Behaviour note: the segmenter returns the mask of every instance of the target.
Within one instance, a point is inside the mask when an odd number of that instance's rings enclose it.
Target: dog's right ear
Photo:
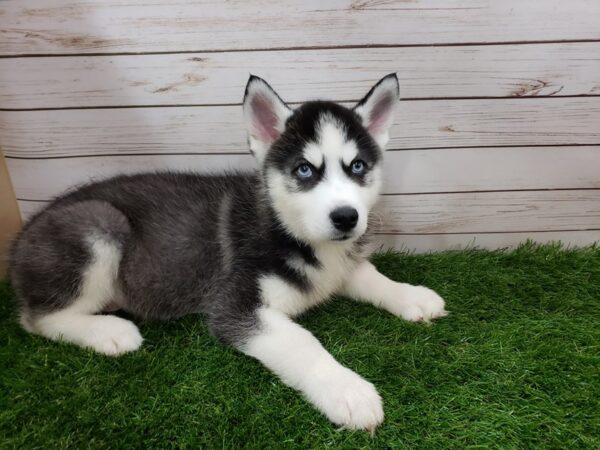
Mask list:
[[[389,140],[389,132],[399,101],[399,85],[396,73],[391,73],[379,81],[358,104],[354,107],[354,111],[362,118],[363,124],[382,149],[385,147]]]
[[[261,164],[267,152],[270,147],[279,137],[284,130],[287,118],[292,114],[292,110],[286,105],[272,88],[262,79],[256,76],[251,75],[246,86],[243,107],[246,125],[249,133],[250,149]]]

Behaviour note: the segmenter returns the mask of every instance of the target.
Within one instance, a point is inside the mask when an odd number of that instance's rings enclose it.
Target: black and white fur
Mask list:
[[[205,175],[166,172],[117,177],[85,186],[58,198],[28,222],[14,244],[11,256],[11,278],[22,305],[21,323],[28,332],[94,349],[109,356],[137,350],[144,340],[133,322],[105,312],[119,308],[143,319],[174,319],[191,313],[203,313],[214,336],[259,360],[289,385],[301,391],[312,404],[335,423],[351,428],[372,430],[383,421],[382,401],[373,385],[337,362],[310,333],[291,319],[337,293],[370,303],[410,321],[426,321],[446,315],[443,299],[427,288],[394,282],[380,274],[366,258],[365,242],[370,214],[381,188],[383,149],[388,140],[388,131],[399,99],[397,78],[393,73],[382,79],[352,110],[331,102],[307,102],[292,111],[262,78],[251,76],[246,89],[243,107],[252,149],[260,167],[256,173]]]

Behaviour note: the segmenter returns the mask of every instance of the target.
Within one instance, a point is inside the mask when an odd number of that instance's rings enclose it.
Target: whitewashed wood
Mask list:
[[[0,143],[6,156],[37,157],[111,154],[168,153],[227,153],[247,151],[247,139],[240,106],[216,106],[208,107],[130,108],[116,109],[0,112]],[[391,132],[390,149],[498,146],[517,145],[600,144],[600,99],[593,97],[480,100],[441,100],[411,101],[403,102]]]
[[[374,223],[375,230],[386,234],[409,233],[414,234],[435,233],[480,233],[577,230],[600,229],[600,190],[568,190],[564,191],[532,191],[480,192],[383,196],[379,205],[380,219]]]
[[[569,246],[586,246],[596,242],[600,243],[600,230],[587,230],[585,231],[533,232],[515,233],[474,233],[452,234],[416,234],[408,235],[386,234],[378,234],[373,237],[370,247],[375,251],[389,249],[408,250],[421,253],[444,250],[456,250],[475,247],[485,249],[512,248],[529,239],[539,243],[543,243],[560,241]],[[44,206],[46,202],[19,201],[19,208],[25,221]]]
[[[566,246],[571,247],[575,246],[580,247],[586,246],[596,242],[600,243],[600,230],[590,230],[592,231],[552,232],[506,233],[454,234],[404,235],[377,235],[373,240],[373,248],[377,250],[396,249],[414,251],[418,253],[433,252],[443,250],[458,250],[468,248],[480,248],[484,249],[513,248],[529,239],[539,243],[544,243],[561,241]]]
[[[402,98],[507,97],[560,95],[600,95],[600,43],[562,43],[538,45],[510,45],[488,46],[381,48],[369,49],[334,49],[287,51],[77,57],[0,58],[0,104],[2,108],[42,108],[138,105],[223,104],[240,103],[249,72],[266,78],[287,102],[300,102],[312,98],[327,98],[339,101],[357,99],[363,96],[375,81],[385,74],[396,70],[400,81]]]
[[[588,230],[582,231],[538,232],[510,233],[474,233],[452,234],[415,234],[411,235],[381,234],[375,235],[372,241],[371,248],[376,251],[389,249],[408,250],[420,253],[444,250],[456,250],[475,247],[485,249],[512,248],[529,239],[541,243],[560,241],[569,246],[585,246],[596,242],[600,243],[600,230]],[[19,207],[25,221],[44,206],[46,202],[19,201]]]
[[[381,221],[374,223],[374,231],[383,234],[436,234],[459,233],[464,234],[549,231],[600,230],[600,190],[574,190],[572,191],[538,191],[403,195],[383,196],[379,206]],[[46,203],[20,200],[19,205],[23,215],[27,217]]]
[[[384,193],[403,193],[533,189],[573,189],[600,188],[600,146],[588,147],[478,148],[395,151],[386,153]],[[104,178],[119,173],[131,173],[164,169],[209,172],[218,170],[255,168],[254,158],[250,155],[180,155],[88,157],[59,159],[7,159],[18,198],[46,200],[75,185]]]
[[[233,1],[203,0],[154,1],[108,0],[5,0],[1,5],[0,54],[32,54],[183,51],[353,45],[376,44],[391,45],[474,42],[499,42],[533,40],[600,39],[600,3],[594,0],[411,0],[327,0]]]
[[[45,206],[49,202],[37,202],[31,201],[17,200],[18,207],[21,214],[22,220],[25,221],[32,217],[35,213]]]
[[[450,148],[446,149],[391,151],[386,154],[385,170],[386,180],[385,193],[424,193],[493,190],[588,188],[600,188],[600,145],[590,147],[523,147],[483,148]]]
[[[13,185],[18,199],[48,200],[66,190],[88,182],[101,180],[119,173],[128,174],[144,171],[170,170],[181,171],[192,170],[206,172],[225,171],[251,169],[255,168],[255,159],[249,154],[244,155],[177,155],[94,157],[42,160],[7,159],[7,164],[14,180]]]

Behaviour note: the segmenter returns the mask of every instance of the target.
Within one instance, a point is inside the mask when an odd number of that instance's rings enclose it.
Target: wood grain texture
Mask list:
[[[1,6],[0,55],[53,54],[229,50],[352,45],[407,45],[441,43],[600,39],[600,3],[594,0],[424,0],[335,0],[324,2],[319,0],[293,1],[242,0],[223,2],[215,0],[140,1],[120,0],[45,0],[5,0]]]
[[[450,149],[394,151],[386,153],[384,193],[395,194],[494,190],[577,189],[600,188],[600,146],[594,147],[471,148]],[[250,155],[149,155],[69,158],[65,159],[7,159],[13,177],[18,198],[46,200],[73,186],[121,173],[160,170],[191,170],[201,172],[255,168],[254,158]]]
[[[0,113],[0,143],[8,157],[55,157],[85,155],[163,153],[246,153],[247,139],[240,106],[215,106],[206,107],[132,108],[91,110],[24,111]],[[600,144],[600,98],[593,97],[485,100],[429,100],[403,103],[392,127],[389,149],[505,146]]]
[[[9,245],[11,240],[21,227],[21,216],[18,209],[10,178],[1,149],[0,149],[0,280],[6,275]]]
[[[529,237],[542,241],[561,239],[578,245],[600,240],[600,4],[595,0],[416,0],[248,1],[186,0],[139,2],[120,0],[6,0],[0,3],[0,57],[0,101],[0,139],[18,198],[25,218],[51,197],[71,186],[119,173],[168,168],[206,171],[253,168],[239,104],[249,72],[265,77],[292,104],[318,97],[349,102],[362,96],[376,79],[394,70],[399,74],[404,102],[396,118],[386,164],[385,194],[380,205],[379,242],[424,251],[474,243],[488,247],[507,246]]]
[[[376,235],[373,240],[372,249],[398,249],[414,251],[420,253],[440,251],[441,249],[448,250],[458,250],[468,248],[494,249],[503,248],[513,248],[529,239],[538,243],[561,242],[567,246],[586,246],[596,242],[600,243],[600,230],[591,230],[593,231],[550,232],[504,233],[484,233],[409,235]]]
[[[600,190],[571,190],[563,191],[476,192],[443,194],[428,194],[385,196],[380,201],[381,220],[374,225],[378,232],[387,234],[464,233],[483,233],[580,230],[600,229]]]
[[[561,95],[600,95],[600,43],[564,43],[537,45],[384,48],[366,49],[336,49],[258,52],[72,57],[9,58],[0,60],[0,108],[38,108],[147,105],[240,104],[249,72],[261,76],[268,80],[287,102],[300,102],[312,98],[326,98],[338,101],[358,99],[383,75],[396,70],[400,81],[402,98],[513,97]]]
[[[421,234],[378,234],[373,237],[371,246],[373,250],[394,248],[422,252],[471,248],[475,247],[488,249],[511,248],[529,239],[541,243],[560,241],[566,245],[575,246],[585,246],[596,242],[600,243],[600,230],[533,232],[479,233],[457,233],[451,234],[443,233]],[[25,219],[31,216],[46,203],[19,201],[19,205]]]
[[[383,234],[440,234],[457,233],[461,234],[554,231],[600,230],[600,190],[575,190],[569,191],[486,192],[474,193],[430,194],[383,196],[378,207],[378,218],[374,220],[374,231]],[[46,203],[19,200],[19,205],[24,217],[28,217]]]

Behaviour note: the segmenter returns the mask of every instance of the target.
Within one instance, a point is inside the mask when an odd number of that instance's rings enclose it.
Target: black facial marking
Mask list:
[[[295,166],[292,172],[292,178],[295,182],[288,187],[292,191],[300,192],[301,191],[307,191],[313,188],[321,181],[324,176],[325,172],[325,163],[321,164],[318,168],[311,164],[303,158],[300,158]],[[297,168],[304,164],[308,165],[311,168],[312,174],[311,176],[306,178],[302,177],[297,174]]]
[[[365,186],[369,179],[368,174],[370,170],[370,166],[365,162],[363,161],[364,166],[364,170],[358,174],[353,172],[352,165],[355,161],[360,160],[357,156],[349,165],[345,165],[342,161],[342,167],[347,176],[361,186]]]
[[[362,124],[359,116],[352,110],[332,102],[320,101],[314,101],[305,103],[296,109],[286,122],[286,128],[280,137],[272,146],[267,155],[265,163],[265,167],[273,167],[284,173],[293,175],[296,190],[309,190],[317,184],[325,174],[324,163],[311,178],[299,181],[293,173],[298,166],[304,161],[302,152],[308,143],[318,143],[318,129],[323,116],[328,115],[334,119],[340,124],[347,140],[355,142],[358,150],[356,158],[365,162],[368,169],[378,162],[381,157],[381,150]],[[365,175],[361,178],[355,174],[350,177],[360,183],[365,184],[368,179]]]

